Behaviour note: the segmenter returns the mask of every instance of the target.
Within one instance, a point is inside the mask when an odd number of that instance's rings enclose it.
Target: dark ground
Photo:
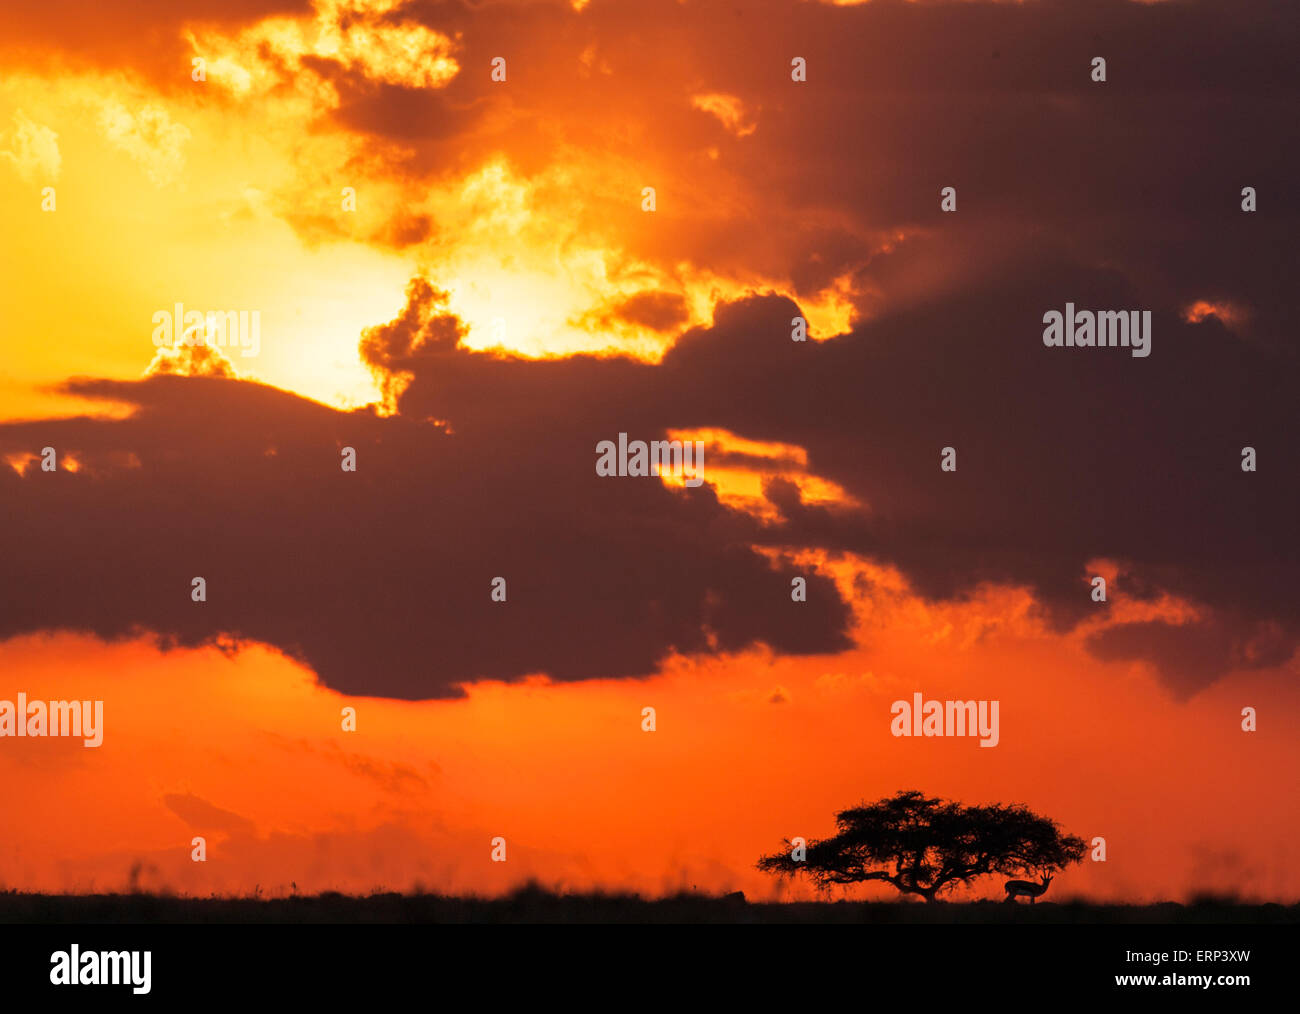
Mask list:
[[[333,893],[267,899],[244,897],[191,898],[149,894],[48,895],[0,892],[0,923],[70,924],[103,923],[749,923],[990,924],[1300,924],[1300,905],[1244,904],[1226,899],[1207,899],[1186,904],[1166,903],[1140,906],[1100,905],[1078,902],[1005,903],[837,902],[747,903],[740,898],[687,894],[652,900],[633,895],[601,894],[557,894],[532,887],[500,899],[387,893],[351,897]]]

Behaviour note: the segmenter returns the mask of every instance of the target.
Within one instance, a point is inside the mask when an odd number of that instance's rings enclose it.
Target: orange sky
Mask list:
[[[1174,704],[1139,665],[1098,665],[1068,639],[1050,636],[1023,618],[1025,597],[1001,592],[965,608],[930,609],[909,596],[881,592],[861,633],[873,646],[832,657],[782,661],[764,653],[707,661],[678,660],[646,681],[474,686],[465,701],[413,703],[343,696],[320,687],[304,669],[259,646],[227,658],[214,649],[163,654],[139,641],[109,647],[72,635],[18,638],[1,649],[7,687],[57,699],[103,696],[107,738],[98,750],[67,740],[8,740],[0,760],[8,801],[0,827],[0,863],[7,886],[49,890],[120,889],[137,862],[143,886],[195,893],[246,891],[408,889],[492,892],[533,877],[567,887],[629,888],[653,894],[689,886],[769,896],[777,889],[752,869],[752,861],[787,837],[825,835],[834,809],[910,786],[968,801],[1015,799],[1049,814],[1083,838],[1106,837],[1108,860],[1070,869],[1056,885],[1064,893],[1111,900],[1155,900],[1214,890],[1267,899],[1294,896],[1294,808],[1278,804],[1298,791],[1293,742],[1274,712],[1295,713],[1300,696],[1264,674]],[[967,739],[907,740],[887,736],[890,703],[921,689],[928,697],[999,698],[1002,743],[990,751]],[[1239,708],[1272,701],[1255,734],[1239,731]],[[211,843],[207,864],[190,862],[190,839],[200,833]],[[508,862],[490,863],[490,841],[506,837]],[[357,732],[341,732],[340,710],[357,707]],[[641,708],[656,707],[658,731],[641,732]],[[973,893],[990,897],[997,885],[989,880]]]
[[[983,99],[1035,79],[1053,116],[1095,116],[1041,55],[1015,52],[1004,19],[1055,14],[995,10],[965,62],[906,61],[910,38],[968,38],[966,22],[850,5],[778,4],[798,28],[738,27],[733,4],[508,3],[512,18],[388,0],[137,6],[63,35],[17,11],[2,15],[0,53],[0,458],[21,478],[0,489],[35,491],[41,447],[90,421],[131,416],[130,400],[61,389],[73,377],[139,382],[155,359],[151,315],[174,306],[261,312],[260,354],[225,353],[235,374],[343,411],[381,403],[376,413],[481,435],[493,421],[470,351],[494,350],[510,368],[582,354],[652,370],[676,353],[712,369],[705,340],[755,308],[775,305],[783,344],[795,304],[819,347],[862,339],[864,385],[883,349],[914,344],[903,321],[1060,255],[1102,288],[1119,278],[1187,331],[1258,355],[1278,343],[1287,286],[1239,254],[1288,234],[1285,214],[1246,237],[1224,225],[1221,250],[1173,266],[1165,249],[1117,242],[1125,187],[1102,172],[1069,209],[1054,184],[1028,184],[1011,114],[996,156],[962,126]],[[1030,533],[1013,565],[1001,566],[998,517],[958,546],[976,589],[933,576],[951,551],[932,543],[944,496],[890,485],[906,453],[864,424],[852,439],[884,477],[850,488],[859,460],[817,430],[857,426],[855,378],[831,361],[801,416],[772,394],[769,417],[741,431],[745,378],[765,354],[747,344],[702,384],[731,415],[682,399],[664,432],[708,438],[718,546],[751,524],[806,521],[825,541],[740,540],[744,552],[772,555],[772,608],[797,609],[778,564],[829,577],[851,613],[845,651],[778,651],[747,632],[734,652],[704,623],[702,651],[665,651],[654,675],[552,680],[540,665],[512,682],[464,680],[463,700],[346,695],[279,643],[160,649],[145,620],[129,638],[97,639],[94,623],[50,617],[0,641],[0,698],[103,699],[105,745],[55,739],[0,739],[0,887],[55,892],[142,886],[189,893],[399,889],[495,893],[531,878],[566,888],[780,892],[753,864],[789,836],[828,836],[835,810],[910,788],[967,802],[1022,802],[1087,840],[1104,836],[1109,858],[1062,872],[1053,893],[1134,902],[1221,891],[1280,902],[1300,898],[1296,659],[1290,621],[1251,595],[1213,597],[1213,570],[1182,565],[1204,540],[1158,541],[1180,511],[1154,505],[1150,559],[1100,534],[1052,578],[1086,604],[1089,575],[1105,574],[1115,587],[1104,613],[1051,618]],[[1153,658],[1089,640],[1128,623],[1210,624],[1246,623],[1222,672],[1182,684]],[[1001,743],[889,736],[890,703],[913,696],[1000,700]],[[412,278],[428,278],[461,331],[454,357],[427,335],[368,357],[359,350],[366,328],[402,337]],[[919,547],[892,560],[852,534],[862,518]],[[538,419],[508,414],[544,381],[500,392],[504,428],[527,439]],[[593,402],[639,398],[641,373],[592,381]],[[1090,457],[1045,494],[1087,500],[1095,480]],[[880,414],[940,412],[927,380]],[[1177,208],[1150,201],[1165,236],[1205,231]],[[26,617],[28,591],[0,562],[5,611]],[[162,497],[168,517],[137,522],[163,540],[192,505]],[[960,174],[962,218],[940,221],[938,190]],[[796,49],[810,58],[809,89],[791,90],[788,61]],[[1045,459],[1034,445],[1015,473],[1031,488]],[[1046,394],[1012,430],[1042,434]],[[936,351],[936,385],[970,362]],[[996,444],[969,437],[961,461],[983,462]],[[516,531],[540,518],[530,498],[511,507]],[[997,394],[956,417],[1000,419]],[[1096,511],[1141,511],[1129,488]],[[947,144],[1000,163],[950,163]],[[240,421],[275,445],[275,419]],[[61,469],[78,469],[83,448],[62,443]],[[573,394],[557,374],[556,429]],[[948,438],[924,433],[927,470]],[[1042,253],[1041,223],[1070,238]],[[192,836],[207,837],[208,862],[190,862]],[[509,76],[494,83],[489,58],[505,53]],[[319,629],[352,622],[344,611],[314,618]],[[1204,557],[1236,574],[1236,550]],[[496,835],[507,839],[508,862],[489,861]],[[1258,732],[1241,731],[1245,706],[1259,710]],[[357,732],[340,729],[343,707],[357,708]],[[1009,376],[1007,390],[1034,392],[1033,378]],[[657,709],[657,731],[640,730],[644,706]],[[1245,174],[1275,179],[1263,156]],[[1160,34],[1155,10],[1132,23]],[[460,540],[429,523],[430,542]],[[123,533],[95,531],[105,548]]]

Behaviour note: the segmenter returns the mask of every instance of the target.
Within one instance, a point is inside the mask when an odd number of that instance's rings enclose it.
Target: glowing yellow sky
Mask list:
[[[0,298],[5,308],[5,414],[11,417],[60,411],[59,402],[23,386],[54,383],[72,375],[138,377],[154,355],[151,315],[178,302],[196,310],[259,309],[262,317],[262,353],[256,358],[233,357],[240,373],[341,405],[373,400],[372,380],[355,353],[359,330],[400,306],[409,268],[396,256],[362,244],[344,243],[308,248],[272,210],[276,190],[289,168],[273,143],[197,102],[184,106],[134,94],[129,84],[80,77],[51,83],[21,76],[0,84],[0,124],[13,124],[18,113],[55,130],[62,166],[54,179],[38,170],[29,182],[1,164],[6,223],[21,241],[0,246]],[[106,134],[105,110],[132,119],[126,108],[154,110],[152,130],[140,126],[132,148]],[[56,211],[41,211],[41,187],[55,186]],[[169,143],[158,122],[176,127]]]
[[[630,253],[625,240],[685,227],[684,209],[719,202],[663,157],[638,166],[612,153],[570,148],[544,168],[525,172],[499,151],[487,150],[472,163],[420,184],[393,170],[411,153],[323,125],[340,100],[332,84],[302,60],[320,58],[378,81],[437,89],[460,72],[456,41],[417,26],[393,28],[372,17],[340,19],[354,5],[330,1],[314,17],[273,19],[227,33],[201,27],[188,34],[195,53],[204,54],[206,81],[185,80],[164,94],[135,77],[88,72],[54,78],[19,72],[0,80],[0,185],[6,227],[17,240],[0,248],[0,302],[6,349],[0,380],[4,417],[45,415],[67,409],[69,402],[37,389],[75,375],[138,377],[153,357],[151,315],[181,302],[188,309],[261,311],[261,355],[230,357],[239,373],[343,407],[375,401],[380,395],[356,351],[361,329],[395,316],[408,278],[422,271],[451,294],[450,307],[467,325],[466,345],[543,356],[597,350],[657,360],[680,328],[709,323],[716,302],[761,290],[790,291],[787,282],[755,272],[725,274]],[[801,302],[814,339],[847,331],[854,312],[846,279]],[[679,296],[687,316],[674,331],[661,332],[618,316],[617,305],[640,292]],[[744,111],[728,96],[702,95],[698,106],[720,116],[741,138],[753,131]],[[381,240],[402,216],[432,222],[428,237],[404,248]],[[658,211],[640,208],[647,175],[659,184]],[[56,210],[41,210],[44,187],[55,187]],[[344,210],[344,187],[355,192],[355,210]],[[368,4],[373,14],[401,5]]]

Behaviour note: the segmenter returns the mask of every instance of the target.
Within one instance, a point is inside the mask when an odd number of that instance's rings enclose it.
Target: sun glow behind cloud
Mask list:
[[[445,85],[460,69],[453,57],[454,40],[419,23],[391,18],[408,5],[406,0],[360,3],[353,0],[315,0],[315,17],[267,18],[231,36],[214,30],[188,33],[196,57],[207,60],[214,81],[242,97],[265,94],[290,80],[300,93],[330,107],[338,105],[338,92],[307,61],[325,61],[347,71],[354,71],[375,82],[417,88],[435,88]]]
[[[67,75],[55,83],[16,73],[0,87],[0,122],[7,123],[10,157],[0,161],[12,224],[29,238],[25,255],[2,251],[10,326],[43,338],[16,351],[4,382],[23,386],[7,402],[14,415],[47,415],[68,400],[36,389],[74,374],[137,377],[153,359],[151,316],[179,301],[194,310],[260,309],[264,342],[257,358],[231,357],[239,373],[343,407],[364,404],[380,396],[357,353],[360,332],[398,310],[406,281],[421,271],[451,294],[450,309],[464,319],[471,348],[501,347],[530,357],[594,352],[657,360],[683,330],[711,322],[716,304],[760,291],[793,292],[788,280],[762,272],[723,271],[637,252],[636,238],[688,227],[682,218],[639,211],[641,176],[623,160],[572,147],[550,165],[526,171],[500,152],[422,185],[392,172],[405,153],[331,129],[310,129],[334,101],[327,87],[300,74],[289,87],[270,90],[283,70],[264,65],[266,94],[256,103],[215,104],[202,84],[165,96],[125,76]],[[799,301],[813,339],[846,332],[855,314],[852,279],[848,276]],[[385,242],[397,222],[423,217],[432,223],[426,238],[400,249]],[[661,321],[626,309],[639,299],[660,299],[681,308]],[[41,217],[40,187],[57,183],[60,212]],[[340,208],[344,185],[359,192],[355,213]],[[62,308],[56,319],[41,310],[54,302]],[[666,194],[680,200],[671,179]]]
[[[796,445],[751,440],[725,430],[713,429],[685,430],[669,430],[668,439],[672,441],[698,441],[703,443],[704,453],[703,477],[715,490],[721,501],[763,520],[776,521],[780,514],[764,494],[764,484],[775,477],[796,485],[803,503],[814,505],[833,505],[841,507],[861,507],[860,503],[839,485],[815,474],[809,467],[807,450]],[[688,475],[664,473],[659,477],[665,485],[683,488]]]
[[[782,290],[781,281],[757,276],[723,276],[687,263],[665,266],[627,254],[614,229],[593,227],[594,211],[609,195],[592,196],[587,173],[573,165],[558,165],[527,179],[500,158],[433,190],[415,211],[429,214],[438,225],[437,235],[419,250],[423,273],[450,293],[449,309],[467,324],[466,346],[475,349],[500,348],[528,356],[556,356],[582,352],[615,353],[657,361],[681,330],[711,323],[716,304],[757,292]],[[815,337],[829,337],[848,330],[854,311],[844,279],[802,306]],[[618,305],[643,293],[680,299],[686,313],[672,329],[657,328],[619,314]],[[636,179],[628,177],[623,193],[636,195]]]

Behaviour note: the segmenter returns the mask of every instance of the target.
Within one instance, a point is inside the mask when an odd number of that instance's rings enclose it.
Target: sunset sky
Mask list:
[[[912,788],[969,803],[1023,803],[1108,852],[1058,875],[1052,893],[1133,902],[1221,893],[1290,903],[1300,898],[1300,578],[1296,241],[1300,21],[1291,2],[818,3],[813,0],[214,0],[89,4],[52,0],[0,10],[0,699],[104,700],[104,741],[0,737],[0,887],[65,892],[139,887],[188,893],[405,890],[497,893],[534,878],[549,886],[810,897],[753,869],[786,838],[830,835],[836,810]],[[705,485],[594,473],[596,444],[619,437],[703,441]],[[1000,742],[891,736],[892,702],[924,697],[1000,702]],[[1044,346],[1043,314],[1066,307],[1151,311],[1152,351]],[[260,315],[258,348],[158,350],[154,321],[176,306]],[[190,861],[194,835],[208,840],[207,862]],[[1002,897],[990,878],[972,896]]]

